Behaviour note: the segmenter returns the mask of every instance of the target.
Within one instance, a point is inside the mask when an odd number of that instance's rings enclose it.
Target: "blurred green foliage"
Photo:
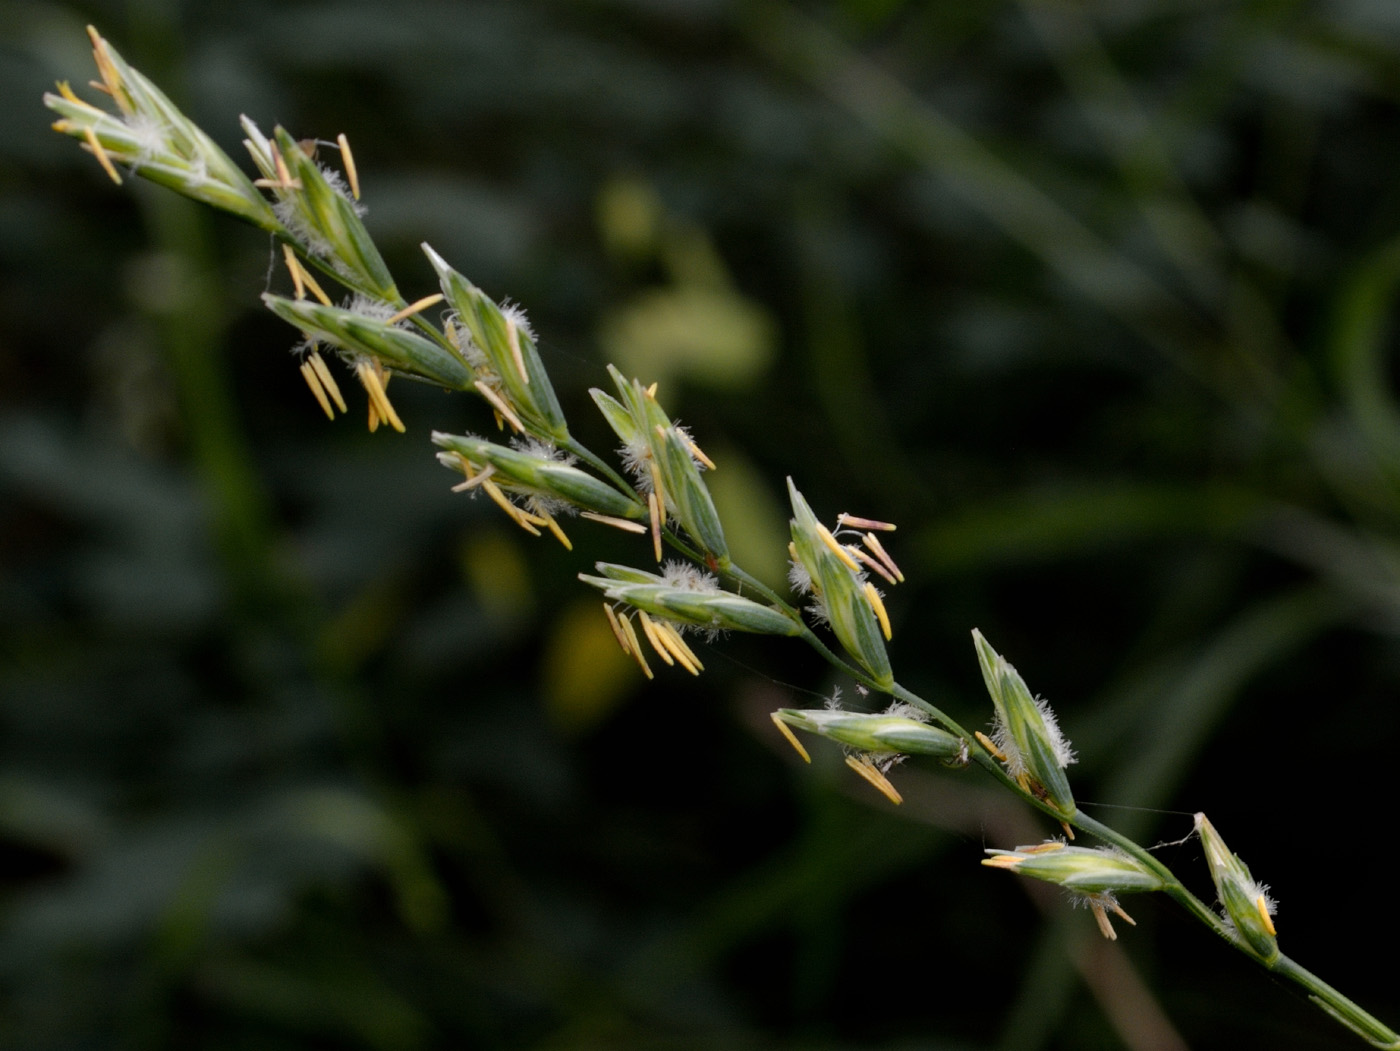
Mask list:
[[[790,473],[827,520],[842,509],[899,521],[892,547],[911,582],[889,596],[899,676],[970,725],[989,714],[968,632],[980,626],[1053,703],[1082,760],[1072,771],[1077,798],[1144,808],[1093,812],[1149,842],[1182,838],[1201,809],[1278,897],[1284,949],[1395,1024],[1390,971],[1362,957],[1394,935],[1394,918],[1337,876],[1394,839],[1388,757],[1400,735],[1400,427],[1390,321],[1400,269],[1400,16],[1390,0],[977,3],[579,0],[50,4],[0,6],[0,372],[0,1045],[19,1048],[1074,1048],[1150,1046],[1152,1016],[1122,981],[1134,971],[1189,1047],[1335,1048],[1345,1034],[1161,902],[1129,903],[1140,925],[1106,952],[1085,917],[979,868],[980,851],[1045,833],[979,777],[899,769],[905,812],[894,814],[827,751],[797,771],[764,716],[840,686],[797,644],[734,638],[705,650],[706,676],[626,677],[577,622],[589,562],[643,558],[627,538],[575,528],[576,555],[512,530],[487,504],[449,493],[426,436],[488,426],[473,402],[396,384],[406,437],[323,420],[286,354],[295,336],[260,309],[273,255],[263,236],[136,181],[117,191],[72,143],[48,132],[38,96],[58,78],[86,81],[88,20],[235,154],[238,116],[355,144],[373,231],[410,299],[435,285],[415,246],[425,238],[484,289],[527,306],[570,421],[590,445],[608,445],[585,397],[613,353],[654,379],[712,454],[753,539],[783,534],[777,500]],[[1162,847],[1168,863],[1210,885],[1195,842]]]

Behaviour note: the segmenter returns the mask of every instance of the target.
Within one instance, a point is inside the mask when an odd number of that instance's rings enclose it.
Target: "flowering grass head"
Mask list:
[[[1022,788],[1053,808],[1063,818],[1073,817],[1077,809],[1064,769],[1074,761],[1074,755],[1047,703],[1033,697],[1019,673],[974,629],[973,636],[985,684],[995,709],[994,732],[990,740],[978,736],[992,752],[1004,761],[1008,772],[1021,784]]]
[[[60,116],[52,128],[77,139],[96,158],[113,182],[122,184],[119,165],[176,192],[232,214],[281,236],[285,231],[273,209],[250,180],[215,142],[188,118],[156,86],[128,64],[92,26],[87,27],[100,80],[93,85],[110,98],[117,112],[110,112],[80,99],[67,82],[59,82],[56,93],[45,93],[43,103]]]
[[[885,644],[891,633],[888,617],[878,591],[868,580],[865,567],[848,546],[840,543],[829,529],[820,523],[805,499],[789,477],[788,486],[793,515],[790,524],[794,587],[811,595],[817,615],[827,622],[845,650],[869,675],[877,688],[888,690],[894,683]]]
[[[1054,883],[1070,891],[1077,903],[1090,907],[1105,938],[1115,940],[1116,935],[1106,913],[1112,911],[1131,925],[1134,921],[1117,903],[1117,894],[1163,890],[1165,884],[1159,875],[1135,859],[1113,849],[1072,847],[1059,840],[1051,840],[1040,844],[1018,847],[1011,851],[990,849],[983,865]]]
[[[1266,961],[1277,957],[1279,950],[1273,916],[1276,911],[1276,902],[1268,893],[1269,887],[1254,880],[1249,869],[1239,857],[1231,852],[1204,813],[1196,813],[1194,817],[1196,831],[1205,850],[1207,862],[1225,918],[1235,937]]]
[[[661,528],[673,519],[700,548],[707,564],[716,571],[725,571],[730,565],[729,550],[714,502],[700,472],[715,466],[699,448],[686,430],[669,417],[656,399],[656,384],[644,387],[638,379],[627,380],[613,365],[608,368],[618,394],[617,399],[595,387],[589,393],[622,443],[621,456],[641,491],[647,494],[653,524],[654,548],[658,562],[661,557]]]
[[[463,472],[466,480],[454,488],[461,490],[479,489],[487,493],[515,522],[534,534],[542,527],[553,533],[566,547],[573,547],[556,520],[561,516],[582,510],[599,517],[628,521],[645,517],[646,509],[634,498],[574,466],[574,458],[539,440],[518,440],[510,447],[472,436],[433,432],[433,441],[440,448],[439,461],[450,469]]]
[[[447,333],[469,360],[474,356],[480,361],[475,382],[482,395],[499,400],[515,420],[514,428],[561,443],[569,438],[568,426],[547,373],[537,351],[534,336],[522,312],[515,308],[498,306],[485,293],[453,268],[426,243],[421,247],[438,276],[443,295],[455,313],[448,323]]]

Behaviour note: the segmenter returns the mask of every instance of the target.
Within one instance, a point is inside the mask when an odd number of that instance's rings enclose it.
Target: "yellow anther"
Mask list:
[[[786,739],[807,764],[811,764],[811,757],[801,742],[784,720],[780,717],[779,713],[775,712],[770,716],[775,725]]]
[[[346,135],[342,133],[337,136],[337,143],[341,151],[342,161],[353,198],[358,201],[361,195],[356,166]]]
[[[482,471],[475,471],[472,464],[459,454],[458,458],[464,468],[466,480],[453,486],[451,490],[455,492],[468,491],[482,485],[495,473],[494,465],[488,464]]]
[[[284,259],[293,279],[298,298],[304,298],[303,288],[310,289],[314,296],[325,306],[333,306],[330,298],[306,268],[302,264],[289,245],[284,245]]]
[[[1031,854],[1040,854],[1054,852],[1065,848],[1066,844],[1056,840],[1050,840],[1039,844],[1024,846],[1019,846],[1015,849],[1020,853]]]
[[[121,75],[112,61],[105,41],[92,25],[87,25],[87,30],[93,49],[94,61],[105,85],[124,113],[129,115],[131,111],[122,91]]]
[[[300,267],[297,262],[295,255],[290,245],[284,243],[283,248],[284,261],[294,284],[295,299],[300,300],[305,299],[305,285],[302,279]]]
[[[572,551],[572,543],[553,516],[547,513],[543,513],[539,517],[543,519],[543,523],[545,526],[567,550]]]
[[[858,757],[847,755],[845,760],[847,765],[859,775],[888,798],[893,803],[897,805],[902,803],[902,797],[881,771],[864,755]]]
[[[651,399],[655,400],[658,387],[658,382],[654,382],[645,389],[646,396]]]
[[[639,522],[589,511],[580,511],[580,517],[599,522],[621,530],[639,534],[644,534],[649,531],[647,527]]]
[[[348,409],[337,383],[326,364],[317,351],[313,351],[308,359],[319,379],[322,386],[341,412],[346,413]]]
[[[100,164],[115,184],[122,185],[122,179],[112,162],[109,155],[98,139],[92,127],[84,127],[84,138],[89,149],[96,157]]]
[[[868,531],[863,538],[866,545],[894,576],[900,582],[904,582],[904,577],[900,569],[884,548],[878,538]]]
[[[816,527],[819,536],[822,541],[840,561],[854,572],[859,572],[861,568],[859,564],[844,547],[835,538],[830,531],[823,525],[818,523]]]
[[[95,90],[111,96],[113,93],[109,87],[103,82],[94,80],[89,80],[87,85]]]
[[[655,492],[650,492],[648,496],[648,506],[655,559],[660,563],[662,556],[662,543],[660,502]]]
[[[627,638],[610,603],[604,602],[603,607],[611,628],[624,654],[629,656],[631,652]]]
[[[675,659],[666,647],[661,641],[655,624],[645,611],[637,610],[637,617],[647,639],[666,665],[671,666],[675,665]]]
[[[1103,905],[1092,899],[1089,904],[1102,935],[1108,940],[1113,941],[1117,940],[1116,932],[1108,918]]]
[[[60,94],[64,99],[89,111],[94,115],[100,117],[109,116],[104,111],[79,97],[74,93],[68,81],[57,81],[56,86]],[[93,87],[110,94],[110,90],[105,85],[98,82],[92,82]],[[55,125],[55,130],[71,131],[73,125],[66,121],[60,121],[66,126],[60,129]]]
[[[1277,932],[1271,916],[1268,910],[1266,898],[1261,894],[1256,899],[1256,907],[1266,931],[1272,936],[1276,936]]]
[[[878,618],[885,640],[890,640],[892,636],[892,631],[888,614],[878,591],[872,583],[867,582],[864,586],[863,593],[867,601]]]
[[[860,549],[848,546],[847,550],[858,560],[868,568],[879,575],[892,585],[898,583],[894,576],[890,573],[884,565],[871,555]]]
[[[356,367],[357,374],[368,395],[371,409],[371,431],[376,430],[379,421],[386,422],[401,434],[405,431],[405,427],[387,397],[385,387],[388,377],[378,362],[362,361]]]
[[[665,504],[665,493],[661,471],[655,459],[648,457],[647,464],[652,484],[652,490],[657,498],[658,505],[664,512]]]
[[[983,859],[980,863],[985,866],[1005,869],[1010,870],[1015,870],[1023,860],[1023,859],[1011,854],[1002,854]]]
[[[524,513],[509,500],[499,486],[489,480],[485,480],[480,484],[483,491],[514,521],[523,529],[532,535],[537,536],[541,535],[538,528],[526,517]]]
[[[654,675],[646,660],[634,629],[629,618],[621,615],[618,620],[627,638],[631,654],[637,662],[648,679],[653,679]]]
[[[684,440],[693,456],[709,470],[716,470],[716,465],[691,438],[685,437]]]
[[[524,384],[529,387],[530,381],[521,346],[517,324],[514,318],[507,314],[505,318],[508,342],[514,363]]]
[[[300,371],[306,383],[322,408],[328,419],[334,420],[334,411],[320,381],[317,373],[309,361],[303,361],[300,366]]]
[[[684,641],[679,632],[674,626],[663,621],[656,621],[653,625],[657,636],[681,665],[694,676],[698,676],[704,666]]]
[[[525,433],[526,429],[523,423],[497,392],[481,380],[474,381],[474,386],[478,391],[492,406],[500,418],[510,423],[511,427],[518,433]]]
[[[446,297],[441,293],[426,296],[405,307],[386,319],[385,324],[393,325],[441,301]]]
[[[982,746],[991,756],[1004,763],[1008,761],[1008,756],[1000,749],[996,745],[987,735],[980,731],[975,731],[974,736]]]
[[[300,189],[301,185],[299,181],[293,179],[284,159],[277,147],[273,145],[272,150],[273,158],[280,186],[287,189],[293,188]]]
[[[896,524],[850,515],[844,512],[838,515],[837,520],[840,526],[866,530],[895,531],[897,527]]]

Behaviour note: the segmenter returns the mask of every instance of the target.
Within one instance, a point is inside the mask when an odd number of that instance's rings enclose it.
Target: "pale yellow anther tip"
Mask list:
[[[823,525],[818,523],[816,528],[819,536],[825,546],[845,565],[853,572],[860,572],[860,565],[844,547],[838,542],[830,531]]]
[[[988,754],[1000,761],[1005,762],[1007,757],[986,734],[980,731],[975,731],[974,736]]]
[[[631,651],[627,639],[619,622],[619,618],[609,603],[604,602],[603,607],[611,629],[618,642],[622,652],[626,655],[630,655]]]
[[[812,760],[809,753],[785,721],[780,717],[779,713],[775,712],[769,715],[774,724],[792,747],[806,763],[810,764]]]
[[[310,362],[305,361],[300,364],[300,371],[307,385],[320,405],[328,419],[334,420],[334,411],[315,371]]]
[[[662,519],[660,508],[660,502],[655,492],[650,492],[648,496],[648,504],[653,542],[654,555],[657,562],[661,561],[663,552],[662,545],[662,535],[661,531]]]
[[[1262,922],[1269,935],[1276,936],[1277,932],[1271,915],[1268,910],[1266,898],[1261,893],[1256,900],[1256,908],[1260,916]]]
[[[385,324],[394,325],[420,312],[430,306],[442,301],[446,297],[441,293],[436,293],[422,298],[406,306],[386,319]]]
[[[863,594],[879,621],[884,638],[888,641],[892,638],[892,630],[887,611],[876,588],[868,582],[864,585]]]
[[[519,338],[518,326],[514,318],[507,314],[506,319],[507,338],[513,362],[519,375],[526,386],[530,386],[530,380]]]
[[[983,859],[980,863],[985,866],[1004,869],[1013,870],[1021,863],[1021,859],[1013,855],[999,855]]]
[[[1091,902],[1090,907],[1102,935],[1109,941],[1117,941],[1116,932],[1113,928],[1103,906],[1096,902]]]
[[[630,520],[589,511],[579,511],[579,517],[598,522],[620,530],[637,534],[644,534],[648,533],[648,528],[640,523]]]
[[[903,802],[902,796],[880,770],[865,756],[856,757],[848,755],[845,760],[847,765],[860,776],[879,791],[894,804],[898,805]]]
[[[91,151],[95,156],[104,170],[116,185],[122,185],[122,179],[112,162],[106,150],[101,144],[91,126],[84,128],[84,138]]]
[[[490,403],[498,417],[498,424],[502,418],[518,433],[526,433],[526,427],[513,410],[498,393],[483,381],[478,380],[473,383],[476,390]]]
[[[361,194],[357,171],[346,134],[342,133],[337,136],[337,141],[342,157],[342,161],[353,198],[359,201]]]
[[[571,541],[559,525],[555,518],[551,515],[546,514],[541,516],[544,520],[545,527],[550,531],[566,550],[572,551],[573,546]]]

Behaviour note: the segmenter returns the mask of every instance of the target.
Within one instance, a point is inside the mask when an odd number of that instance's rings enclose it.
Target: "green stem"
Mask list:
[[[1273,973],[1289,979],[1305,989],[1315,1004],[1375,1047],[1400,1051],[1400,1034],[1384,1024],[1340,992],[1286,956],[1280,954],[1273,962],[1264,965]]]

